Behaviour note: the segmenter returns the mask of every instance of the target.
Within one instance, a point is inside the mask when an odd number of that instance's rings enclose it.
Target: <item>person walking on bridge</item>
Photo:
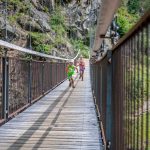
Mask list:
[[[69,87],[73,86],[71,87],[74,88],[75,88],[73,76],[75,74],[75,70],[76,68],[78,74],[78,70],[76,66],[74,66],[74,61],[72,60],[68,62],[70,63],[68,64],[66,69],[67,75],[69,82]]]
[[[82,82],[84,77],[85,63],[83,59],[83,56],[81,54],[79,61],[79,66],[78,64],[80,73],[79,79],[82,79]]]

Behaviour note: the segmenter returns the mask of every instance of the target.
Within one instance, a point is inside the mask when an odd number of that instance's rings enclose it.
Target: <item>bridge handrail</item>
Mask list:
[[[61,60],[65,61],[74,60],[79,56],[80,50],[79,50],[77,54],[74,58],[70,59],[58,57],[50,55],[44,54],[45,53],[36,52],[36,51],[21,47],[11,43],[1,40],[0,41],[0,46],[11,49],[26,53],[33,55],[34,55],[46,58],[52,59]]]
[[[124,42],[132,35],[145,23],[146,23],[147,20],[150,19],[150,9],[149,11],[145,13],[141,19],[126,33],[128,34],[126,34],[118,41],[116,45],[113,46],[112,51],[116,50],[121,44],[122,46],[123,41]],[[94,63],[98,62],[102,60],[107,56],[107,52],[105,52],[102,57],[101,57],[94,62]]]
[[[71,59],[63,58],[45,54],[43,53],[37,52],[33,50],[21,47],[3,40],[0,40],[0,47],[1,51],[5,53],[4,58],[2,55],[0,58],[0,89],[2,89],[0,92],[1,95],[0,100],[0,125],[7,121],[18,113],[25,109],[38,100],[47,93],[54,89],[57,86],[63,82],[67,77],[66,70],[67,62],[72,60],[76,61],[80,53],[80,49],[78,52],[75,57]],[[10,56],[6,53],[11,50],[12,50],[42,57],[43,58],[47,58],[53,60],[58,60],[53,63],[48,61],[38,61],[30,60],[26,61],[25,59],[13,57],[8,57]],[[61,63],[59,63],[59,60],[61,60]],[[20,93],[17,95],[16,97],[16,93]],[[15,100],[13,99],[15,96]],[[21,101],[20,99],[21,96]]]

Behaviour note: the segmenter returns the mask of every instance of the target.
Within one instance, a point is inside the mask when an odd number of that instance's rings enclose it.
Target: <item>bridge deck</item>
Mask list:
[[[31,149],[58,150],[102,150],[102,143],[99,131],[96,114],[93,101],[89,77],[89,71],[87,66],[85,74],[85,80],[81,81],[77,79],[75,83],[77,88],[73,89],[68,87],[68,81],[66,81],[47,95],[30,107],[7,123],[0,127],[0,149],[3,150],[19,150],[17,149],[27,150]]]

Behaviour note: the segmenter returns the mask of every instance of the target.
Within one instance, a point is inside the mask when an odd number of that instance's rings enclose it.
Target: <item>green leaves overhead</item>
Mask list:
[[[128,13],[127,8],[123,6],[120,8],[119,9],[117,14],[118,14],[117,24],[118,24],[120,28],[119,27],[119,32],[120,36],[122,36],[129,31],[129,30],[137,21],[139,17],[139,16],[135,14],[135,15]]]
[[[144,13],[145,12],[148,10],[150,10],[150,0],[122,0],[122,6],[119,8],[117,13],[118,17],[117,24],[118,24],[120,28],[119,29],[119,34],[122,36],[129,31],[129,30],[139,19]]]

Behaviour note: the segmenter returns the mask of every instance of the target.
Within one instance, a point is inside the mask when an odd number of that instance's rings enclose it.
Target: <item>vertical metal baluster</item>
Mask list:
[[[150,56],[150,45],[149,41],[150,35],[150,25],[149,23],[146,27],[146,56],[147,54],[146,63],[146,81],[147,85],[146,83],[147,89],[146,88],[147,93],[146,97],[147,101],[147,106],[146,111],[147,109],[146,118],[146,141],[147,139],[146,144],[146,149],[144,150],[148,150],[150,146],[150,141],[147,140],[150,139],[149,135],[150,131],[150,119],[149,121],[150,117],[150,111],[149,113],[150,107],[150,98],[149,100],[150,94],[150,68],[149,70],[150,66],[150,58],[149,60]]]
[[[130,129],[130,104],[129,106],[130,100],[129,94],[130,86],[130,70],[129,72],[130,68],[130,42],[129,40],[127,44],[128,44],[127,50],[128,48],[128,55],[127,53],[128,57],[127,55],[128,59],[128,61],[127,65],[128,63],[127,68],[127,86],[128,86],[127,90],[127,94],[128,98],[127,97],[128,103],[128,147],[127,148],[131,147],[130,146],[130,131],[129,133]]]
[[[126,114],[125,119],[126,123],[125,132],[126,132],[125,137],[125,148],[123,149],[127,149],[128,143],[127,136],[128,138],[127,128],[128,130],[128,122],[127,118],[128,114],[128,109],[127,104],[128,106],[127,95],[127,43],[125,43],[125,50],[124,48],[125,54],[125,102]]]
[[[107,96],[106,103],[106,139],[111,142],[112,142],[112,64],[107,62],[106,61],[106,65],[107,73],[106,71],[107,77],[107,82],[106,80],[107,88],[107,92],[106,90],[107,95],[106,98]],[[111,56],[112,58],[112,51],[109,50],[107,53],[107,60],[108,62],[111,58],[112,60]]]
[[[56,67],[55,65],[56,69],[55,67],[56,75],[56,80],[55,87],[58,83],[58,62],[56,62]]]
[[[125,46],[123,43],[123,50],[122,48],[123,53],[122,51],[123,55],[123,67],[122,65],[123,69],[123,107],[124,111],[123,118],[123,136],[124,134],[123,141],[123,150],[125,150],[125,145],[126,141],[125,143],[126,133],[126,129],[125,131],[126,127],[126,119],[125,121],[126,115],[126,100],[125,93],[126,95],[125,86]]]
[[[36,89],[35,84],[35,71],[37,70],[36,67],[35,61],[32,61],[32,67],[33,65],[32,70],[32,74],[33,86],[32,85],[33,91],[32,96],[32,100],[34,100],[35,96]]]
[[[100,88],[101,92],[99,93],[101,93],[100,98],[100,108],[101,114],[103,110],[102,105],[102,100],[103,94],[102,90],[103,86],[102,87],[103,83],[103,79],[102,81],[103,75],[102,73],[103,69],[102,71],[102,66],[100,66],[100,78],[101,76],[100,81],[100,86],[101,84]]]
[[[98,90],[97,92],[98,80],[98,76],[97,71],[98,73],[97,69],[98,71],[98,67],[96,63],[96,83],[95,90],[96,94],[95,92],[96,100],[96,105],[97,103],[97,96]]]
[[[5,49],[5,55],[3,59],[3,95],[2,93],[3,99],[3,117],[6,121],[8,119],[9,111],[9,94],[8,96],[9,92],[9,60],[7,56],[7,49]]]
[[[42,93],[44,96],[45,90],[44,77],[44,72],[45,74],[44,70],[45,64],[43,60],[42,65]]]
[[[131,63],[130,68],[131,76],[131,80],[130,84],[131,84],[130,94],[131,108],[131,113],[130,111],[131,115],[130,113],[131,117],[130,115],[131,120],[130,118],[131,122],[131,148],[133,148],[133,136],[134,138],[133,131],[133,35],[130,40],[131,40],[130,43],[131,41],[130,45],[131,43],[130,48],[130,54],[131,52],[130,59]]]
[[[125,138],[124,136],[125,140],[124,145],[124,150],[127,149],[127,124],[128,126],[127,121],[127,88],[126,90],[127,86],[126,84],[127,82],[127,72],[126,74],[127,70],[127,59],[126,50],[127,52],[126,48],[126,44],[124,44],[124,83],[125,97],[125,130],[124,128],[125,134]]]
[[[129,106],[130,100],[129,94],[130,86],[130,71],[129,73],[130,67],[130,41],[128,41],[128,67],[127,71],[128,69],[127,75],[128,79],[127,80],[128,90],[127,88],[128,92],[127,90],[128,94],[128,147],[127,148],[131,147],[130,146],[130,104]]]
[[[120,109],[121,115],[121,120],[120,125],[121,123],[120,127],[121,125],[120,137],[121,141],[120,142],[120,149],[124,150],[123,149],[124,145],[124,136],[121,135],[124,135],[124,117],[125,113],[124,106],[124,99],[125,101],[124,94],[124,51],[123,53],[124,49],[124,45],[122,45],[121,50],[121,58],[120,56],[121,62],[121,81],[122,79],[121,86],[121,98],[120,96],[121,105]]]
[[[55,73],[56,66],[55,65],[57,64],[53,63],[53,88],[55,86],[56,78],[56,71]]]
[[[141,56],[142,54],[141,59],[141,64],[142,62],[141,67],[141,73],[142,77],[141,75],[142,82],[142,86],[141,84],[142,88],[141,91],[142,89],[141,94],[141,108],[142,106],[141,113],[142,113],[141,116],[141,150],[144,150],[143,145],[143,141],[144,143],[143,138],[144,135],[143,134],[144,129],[143,131],[143,124],[144,120],[143,116],[143,112],[144,98],[144,92],[143,94],[144,90],[143,92],[144,84],[144,76],[143,78],[144,71],[143,66],[144,68],[144,61],[143,54],[144,46],[143,48],[144,40],[144,29],[142,29],[142,33],[141,37],[142,35],[141,40]]]
[[[127,149],[129,144],[127,143],[129,143],[128,140],[128,133],[129,135],[128,131],[129,127],[128,112],[129,112],[128,107],[128,43],[129,42],[125,43],[125,85],[126,95],[125,93],[126,99],[126,142],[125,149]]]
[[[136,93],[138,93],[137,98],[138,96],[137,101],[137,106],[138,110],[136,111],[138,112],[137,116],[138,114],[137,119],[137,149],[139,149],[139,128],[140,122],[139,117],[139,113],[140,99],[139,101],[140,97],[140,93],[139,95],[140,91],[139,88],[140,82],[140,78],[139,80],[140,76],[139,72],[140,66],[139,62],[140,64],[139,59],[140,61],[140,32],[138,32],[137,47],[137,52],[138,50],[137,54],[138,66],[137,65],[138,79],[137,88],[138,92]]]
[[[136,35],[134,35],[133,42],[133,66],[134,66],[133,70],[134,68],[133,73],[133,99],[134,103],[133,105],[134,109],[133,114],[134,121],[133,119],[134,124],[133,122],[134,126],[133,133],[134,136],[133,141],[133,147],[135,150],[135,146],[136,142],[135,143],[136,139],[136,119],[135,121],[136,117],[135,115],[136,111],[136,97],[135,99],[136,93],[135,94],[136,90]]]
[[[52,89],[52,63],[50,61],[50,89]]]
[[[60,82],[60,62],[58,62],[58,66],[57,70],[58,74],[58,85]]]
[[[28,63],[28,103],[32,104],[31,103],[31,99],[32,87],[32,70],[31,72],[32,67],[32,63],[30,60]]]
[[[130,76],[129,74],[130,77],[129,82],[129,94],[130,108],[130,115],[129,113],[130,121],[130,131],[129,129],[130,133],[130,147],[132,150],[132,91],[131,93],[132,89],[132,40],[130,37],[130,43],[129,52],[130,50],[129,58],[129,62],[130,66],[129,70],[130,74],[129,72]]]
[[[56,70],[57,67],[55,66],[57,65],[55,61],[53,68],[54,67],[53,69],[54,73],[53,72],[54,83],[54,87],[56,84],[57,77]]]

